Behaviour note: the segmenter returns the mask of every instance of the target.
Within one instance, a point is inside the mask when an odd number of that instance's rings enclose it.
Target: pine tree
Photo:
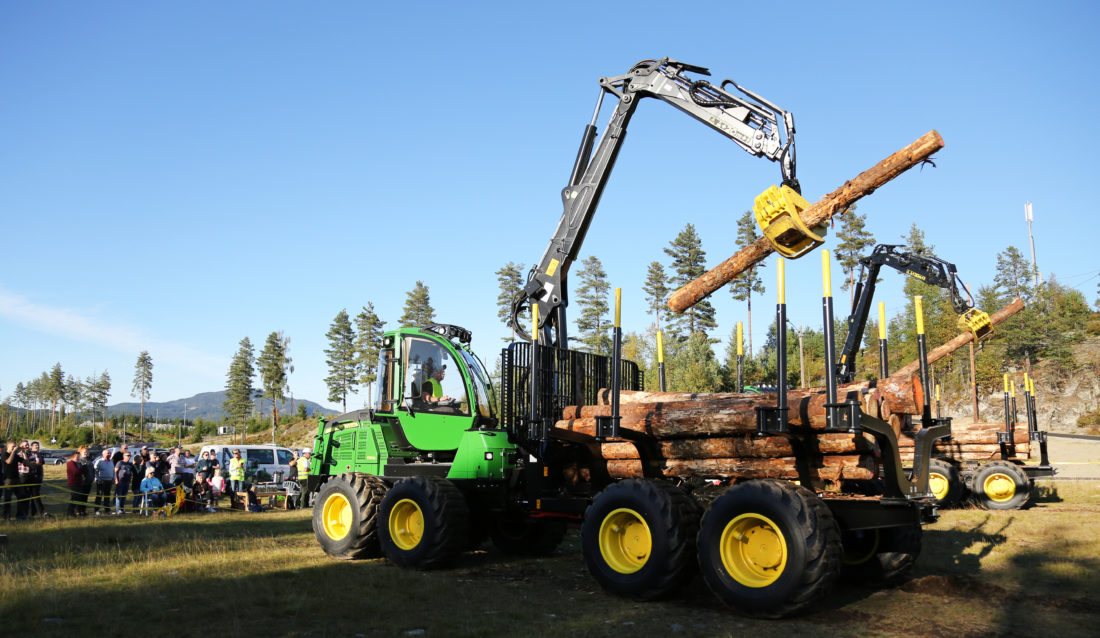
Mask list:
[[[515,327],[511,323],[514,302],[522,292],[524,284],[522,272],[524,267],[523,263],[517,264],[511,261],[496,271],[499,293],[497,299],[498,317],[511,332],[511,338],[504,337],[503,341],[516,341]]]
[[[864,251],[868,247],[874,245],[875,241],[873,234],[866,230],[866,216],[857,214],[855,203],[841,217],[840,227],[836,234],[838,241],[835,251],[836,260],[845,276],[841,289],[850,291],[850,305],[854,294],[856,271]]]
[[[64,387],[65,377],[61,365],[58,361],[49,373],[46,389],[47,396],[51,404],[51,408],[49,418],[49,426],[52,433],[58,420],[58,405],[64,400],[65,385]]]
[[[999,294],[1000,305],[1004,305],[1010,302],[1014,297],[1019,297],[1025,301],[1029,301],[1034,293],[1032,286],[1032,277],[1033,271],[1030,263],[1015,246],[1010,246],[997,255],[996,272],[994,276],[994,285]]]
[[[576,325],[580,335],[576,340],[584,344],[586,351],[598,354],[610,354],[610,339],[606,333],[611,326],[606,316],[610,308],[608,300],[610,285],[606,279],[606,274],[599,259],[594,255],[583,260],[577,274],[580,284],[576,290],[576,300],[580,310]]]
[[[88,378],[90,395],[90,402],[92,406],[93,414],[93,429],[94,431],[95,413],[98,411],[104,423],[104,441],[106,441],[106,410],[111,391],[111,380],[109,372],[105,371],[97,377],[93,376]]]
[[[433,322],[435,312],[431,305],[429,289],[423,282],[418,280],[413,289],[407,293],[406,299],[402,315],[398,322],[404,327],[423,327]]]
[[[359,366],[355,351],[355,336],[347,310],[343,308],[335,317],[326,335],[329,347],[324,350],[325,360],[329,373],[324,380],[328,389],[328,400],[342,402],[343,412],[347,412],[347,395],[358,387]]]
[[[753,355],[752,330],[751,297],[753,293],[760,294],[764,293],[766,289],[761,276],[756,268],[763,268],[766,262],[762,261],[746,270],[730,283],[730,289],[733,299],[737,301],[746,301],[746,319],[747,353],[751,359]],[[757,233],[757,223],[751,210],[745,212],[737,223],[737,249],[743,249],[756,241],[760,237]]]
[[[697,332],[691,334],[673,358],[667,370],[669,390],[675,392],[717,392],[722,386],[720,367],[713,353],[710,342],[705,333]]]
[[[226,378],[226,389],[223,407],[227,420],[234,423],[240,423],[248,417],[252,410],[253,388],[253,381],[255,374],[255,368],[254,349],[249,338],[245,337],[240,341],[238,350],[232,359]]]
[[[141,405],[140,409],[139,430],[139,438],[144,437],[144,403],[149,399],[151,387],[153,380],[153,361],[148,351],[143,350],[139,355],[136,362],[132,387],[132,396],[139,399]]]
[[[384,323],[375,312],[372,303],[368,302],[354,320],[356,333],[354,347],[359,373],[357,382],[368,390],[368,406],[371,402],[371,386],[377,378],[379,351],[384,330]]]
[[[657,329],[661,331],[661,314],[666,306],[666,300],[670,292],[668,284],[668,277],[661,263],[653,260],[649,265],[647,272],[647,277],[642,288],[647,306],[647,314],[655,314]]]
[[[259,374],[264,391],[264,395],[272,401],[272,427],[273,439],[278,415],[278,402],[285,399],[285,393],[288,387],[288,376],[293,370],[292,360],[288,353],[289,347],[289,338],[284,336],[283,331],[277,331],[269,334],[264,347],[257,361]]]
[[[688,223],[664,251],[672,260],[671,267],[674,273],[671,278],[672,285],[678,288],[694,280],[706,272],[706,254],[702,247],[701,241],[692,224]],[[715,312],[711,303],[706,300],[701,300],[686,310],[680,319],[687,324],[688,337],[699,332],[706,336],[708,330],[716,327]]]

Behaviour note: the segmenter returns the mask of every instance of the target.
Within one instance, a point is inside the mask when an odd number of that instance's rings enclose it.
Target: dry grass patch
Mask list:
[[[1013,513],[966,509],[945,512],[939,523],[926,528],[924,550],[912,579],[896,589],[843,586],[814,613],[795,619],[767,622],[741,618],[717,604],[698,578],[670,601],[636,604],[602,592],[584,568],[576,532],[570,533],[555,557],[513,561],[489,547],[467,554],[451,569],[431,572],[407,571],[380,560],[348,562],[329,559],[314,541],[307,512],[226,513],[151,520],[138,517],[35,521],[0,525],[9,540],[0,550],[0,618],[19,617],[21,635],[129,634],[138,620],[191,633],[202,628],[226,636],[624,636],[786,636],[795,635],[864,636],[1092,636],[1100,622],[1100,610],[1094,592],[1100,590],[1100,488],[1092,482],[1052,482],[1033,507]]]

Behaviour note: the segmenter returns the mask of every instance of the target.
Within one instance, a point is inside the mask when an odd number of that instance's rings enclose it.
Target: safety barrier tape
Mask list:
[[[0,504],[16,504],[23,502],[38,501],[42,503],[57,506],[70,504],[99,509],[113,510],[115,499],[127,500],[133,498],[141,499],[147,495],[176,492],[176,499],[170,504],[157,508],[140,507],[144,510],[153,509],[158,512],[170,509],[169,516],[178,512],[186,498],[186,492],[182,486],[173,487],[147,493],[127,490],[127,494],[116,496],[113,489],[105,493],[96,493],[94,482],[89,492],[73,490],[66,485],[44,482],[45,483],[27,484],[0,485]],[[4,491],[17,492],[25,487],[50,487],[53,491],[23,498],[5,499]],[[60,493],[87,495],[83,501],[70,498],[55,498]],[[219,508],[218,511],[238,513],[247,513],[247,509]],[[225,489],[221,496],[228,496],[231,492]],[[100,500],[99,506],[94,502]]]

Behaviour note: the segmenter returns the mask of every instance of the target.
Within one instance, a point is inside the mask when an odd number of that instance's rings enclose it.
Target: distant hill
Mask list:
[[[159,416],[161,420],[182,418],[186,404],[188,419],[201,418],[211,420],[221,420],[224,415],[222,406],[225,399],[225,391],[199,393],[191,397],[165,402],[145,402],[145,414],[147,418]],[[299,404],[304,404],[308,414],[312,416],[315,412],[328,413],[337,413],[335,411],[309,400],[295,398],[292,409],[289,401],[280,401],[279,406],[280,414],[296,412]],[[140,404],[136,402],[126,402],[107,406],[107,411],[109,415],[126,414],[139,414]],[[271,401],[264,399],[263,404],[263,411],[270,415]]]

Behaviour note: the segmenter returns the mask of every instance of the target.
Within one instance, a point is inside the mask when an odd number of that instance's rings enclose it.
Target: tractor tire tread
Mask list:
[[[789,512],[797,528],[791,531],[803,539],[805,550],[805,563],[797,583],[781,600],[757,601],[750,605],[745,601],[738,601],[733,593],[725,591],[713,576],[706,578],[708,586],[728,605],[749,616],[765,618],[781,618],[805,611],[829,592],[839,577],[843,552],[840,529],[832,513],[822,499],[809,489],[786,480],[762,479],[736,484],[714,502],[703,518],[699,542],[701,547],[708,541],[702,536],[707,533],[707,519],[724,498],[736,490],[759,503],[766,503],[777,512]],[[700,566],[705,575],[715,573],[704,562],[709,554],[701,550],[699,554]]]
[[[352,541],[344,547],[332,547],[331,543],[324,543],[324,532],[321,527],[319,507],[323,507],[324,499],[320,498],[320,491],[314,505],[314,514],[312,518],[313,530],[328,554],[336,558],[347,560],[367,558],[375,558],[381,556],[377,525],[380,506],[388,488],[387,484],[377,476],[359,473],[351,473],[334,476],[322,489],[327,492],[338,488],[336,482],[346,483],[354,499],[353,505],[358,511],[358,526],[354,532]]]

